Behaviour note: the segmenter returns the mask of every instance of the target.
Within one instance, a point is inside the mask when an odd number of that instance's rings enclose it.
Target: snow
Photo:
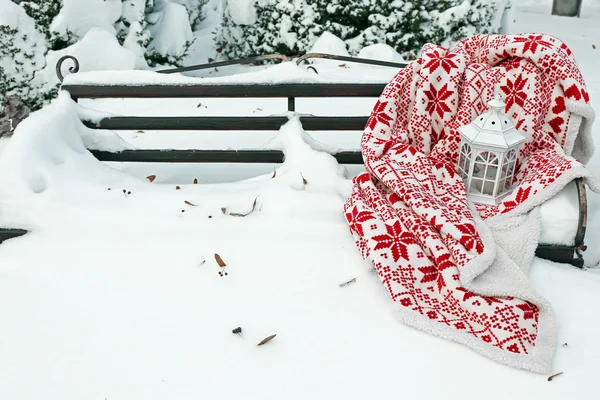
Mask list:
[[[21,35],[16,35],[14,45],[16,48],[28,50],[29,43],[36,43],[40,47],[39,51],[34,51],[32,59],[26,58],[23,52],[11,57],[2,57],[0,60],[0,68],[3,68],[9,76],[13,76],[14,70],[18,70],[19,63],[27,63],[39,67],[44,65],[43,53],[45,50],[43,35],[35,29],[35,21],[26,14],[23,8],[15,4],[10,0],[0,0],[0,9],[3,11],[0,14],[0,25],[7,26],[14,29],[18,28]],[[33,75],[31,70],[26,73]],[[26,40],[22,39],[25,35],[28,39]]]
[[[596,371],[586,366],[600,354],[593,335],[579,333],[593,331],[596,323],[579,304],[595,304],[600,276],[541,261],[534,263],[532,279],[542,294],[552,300],[561,323],[559,341],[569,345],[558,349],[556,363],[566,375],[551,386],[544,378],[498,365],[460,346],[401,325],[392,317],[390,301],[377,279],[358,255],[339,210],[349,191],[349,182],[332,158],[308,146],[296,120],[283,127],[274,142],[287,153],[286,162],[271,174],[240,183],[224,185],[182,184],[179,191],[159,175],[154,183],[123,175],[94,161],[78,139],[77,114],[65,95],[21,124],[0,160],[0,194],[3,222],[19,219],[35,232],[3,244],[0,253],[0,309],[5,323],[0,347],[1,397],[13,399],[46,398],[207,398],[296,399],[308,398],[386,396],[399,387],[371,382],[396,382],[400,373],[415,384],[406,388],[406,396],[416,397],[427,383],[432,362],[445,371],[428,390],[432,397],[472,398],[498,379],[511,380],[511,385],[497,386],[491,398],[516,398],[524,389],[550,400],[586,386]],[[222,206],[229,212],[247,213],[258,195],[256,210],[245,218],[223,215]],[[221,277],[213,254],[223,257],[228,275]],[[465,372],[473,379],[468,387],[455,384]],[[259,347],[255,344],[270,334],[278,334],[269,344]],[[577,287],[577,296],[564,296],[564,286]],[[357,281],[343,289],[338,285],[353,278]],[[230,333],[240,325],[243,338]],[[27,383],[36,376],[36,386]],[[298,379],[311,384],[297,385]]]
[[[579,205],[577,192],[577,188],[575,182],[571,182],[560,192],[540,207],[541,219],[541,232],[539,240],[540,244],[570,245],[574,245],[574,240],[579,224]],[[555,217],[560,216],[560,218]]]
[[[339,398],[356,399],[386,397],[468,399],[540,398],[545,400],[595,397],[600,347],[597,340],[600,269],[581,270],[535,258],[530,274],[533,287],[551,302],[558,322],[558,343],[554,364],[555,372],[565,372],[550,383],[542,376],[499,365],[457,344],[408,328],[394,319],[392,300],[356,249],[341,211],[349,189],[349,178],[357,172],[340,167],[327,153],[324,137],[302,131],[297,119],[255,141],[255,133],[231,137],[222,133],[201,142],[205,146],[244,146],[251,143],[283,149],[287,158],[283,165],[242,166],[186,165],[102,165],[84,150],[84,146],[144,147],[169,144],[180,149],[203,141],[184,132],[149,133],[107,133],[104,139],[79,124],[81,114],[97,119],[106,113],[145,115],[259,115],[282,114],[286,101],[209,99],[139,100],[92,100],[76,105],[64,93],[50,106],[36,112],[19,125],[12,139],[0,139],[0,225],[33,229],[28,235],[0,244],[0,314],[3,320],[0,346],[0,399],[164,399],[219,398],[272,399]],[[120,84],[160,84],[347,81],[368,80],[387,82],[395,69],[333,64],[318,65],[319,76],[290,62],[266,67],[235,67],[244,74],[213,79],[128,71],[85,72],[66,76],[65,83],[87,82]],[[596,73],[600,53],[590,45],[600,43],[597,27],[600,15],[589,11],[590,18],[572,19],[516,11],[513,29],[520,31],[546,31],[564,39],[575,52],[596,110],[600,110],[600,78]],[[315,102],[298,99],[297,108],[302,113],[362,115],[372,107],[373,98]],[[588,192],[589,205],[586,262],[593,267],[600,259],[600,196]],[[553,240],[560,240],[572,226],[573,206],[572,185],[560,205],[557,198],[547,203],[542,215],[568,214],[569,225],[554,227]],[[358,146],[360,132],[331,133],[326,143],[337,147]],[[225,259],[228,276],[220,276],[214,253]],[[597,153],[588,167],[600,176],[600,158]],[[237,182],[213,184],[233,176],[231,167],[238,169]],[[257,208],[245,218],[223,214],[249,212],[256,198]],[[256,344],[273,333],[278,335],[263,347]],[[230,332],[238,326],[243,328],[242,338]],[[343,288],[338,285],[353,278],[357,281]],[[600,135],[600,124],[595,121],[594,136]],[[151,183],[145,177],[153,173],[157,179]]]
[[[193,34],[188,19],[187,9],[182,5],[174,3],[167,3],[154,17],[153,23],[149,28],[152,36],[152,40],[150,44],[151,48],[161,54],[167,54],[179,56],[183,55],[186,47],[186,43],[193,41]]]
[[[454,20],[461,20],[465,18],[467,14],[471,9],[471,0],[465,0],[456,6],[451,7],[444,11],[438,14],[439,22],[442,27],[450,25]]]
[[[295,62],[285,62],[264,69],[216,78],[200,78],[185,76],[181,74],[163,74],[150,71],[96,71],[67,75],[63,84],[116,85],[142,85],[146,84],[161,85],[192,85],[200,83],[204,85],[215,84],[251,84],[308,83],[358,82],[387,83],[386,79],[398,71],[387,67],[387,73],[382,74],[379,70],[373,69],[363,76],[351,77],[345,75],[343,79],[325,75],[317,75],[307,70],[301,66],[297,66]]]
[[[227,10],[232,19],[235,24],[242,25],[250,25],[255,23],[257,17],[255,8],[256,0],[226,0]]]
[[[18,34],[12,36],[12,44],[2,50],[11,52],[14,51],[12,55],[0,53],[0,78],[3,75],[15,79],[16,86],[23,85],[35,78],[35,73],[45,66],[45,61],[44,55],[47,50],[44,35],[36,29],[35,21],[27,15],[23,8],[8,0],[0,0],[0,26],[4,26],[13,29],[18,29]],[[15,92],[23,98],[27,98],[29,89],[16,89]],[[6,94],[14,94],[13,89]]]
[[[66,36],[67,32],[73,33],[76,37],[83,38],[90,29],[97,28],[105,30],[114,36],[116,33],[114,27],[114,23],[118,20],[121,15],[121,0],[63,0],[63,6],[60,12],[50,26],[50,31],[57,32],[62,36]]]
[[[136,58],[135,62],[134,69],[139,70],[147,69],[148,67],[147,63],[144,56],[145,50],[139,43],[139,39],[138,34],[144,31],[140,23],[135,21],[130,24],[130,29],[125,38],[123,44],[123,48],[128,50],[135,54]]]
[[[91,28],[80,41],[62,50],[56,51],[49,51],[46,57],[46,67],[39,74],[36,79],[53,84],[60,83],[56,74],[56,65],[59,58],[65,55],[72,55],[78,59],[80,68],[80,73],[87,71],[111,71],[107,74],[112,74],[112,71],[123,70],[132,70],[136,64],[137,57],[135,53],[119,45],[114,35],[104,29],[98,28]],[[71,60],[66,60],[63,64],[62,72],[64,76],[70,73],[68,71],[73,65]]]
[[[390,46],[385,44],[380,43],[363,47],[359,52],[358,55],[359,58],[372,59],[383,61],[398,62],[405,62],[401,55],[397,52]]]
[[[324,32],[316,41],[312,47],[309,53],[324,53],[337,55],[344,56],[350,56],[347,50],[346,45],[343,40],[334,35],[329,32]]]
[[[150,36],[149,32],[145,31],[141,21],[144,19],[146,0],[129,0],[122,3],[122,11],[121,16],[123,25],[120,29],[125,29],[127,33],[123,41],[123,47],[133,52],[137,57],[135,65],[135,69],[147,69],[148,67],[144,54],[146,50],[141,44],[146,40],[150,40]],[[129,27],[125,25],[129,23]]]

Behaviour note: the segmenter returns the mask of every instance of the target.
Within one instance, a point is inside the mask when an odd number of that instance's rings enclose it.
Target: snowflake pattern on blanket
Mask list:
[[[490,346],[500,351],[526,356],[534,352],[538,337],[538,307],[530,302],[510,296],[483,296],[469,291],[461,285],[461,270],[484,252],[484,244],[477,230],[473,213],[467,202],[465,188],[456,168],[460,138],[457,129],[488,109],[487,101],[500,93],[506,104],[505,112],[528,138],[518,156],[515,178],[515,189],[497,206],[477,205],[476,209],[483,220],[509,214],[524,214],[547,199],[543,194],[564,172],[583,165],[571,156],[582,120],[566,103],[590,108],[588,93],[572,53],[565,44],[552,37],[538,34],[523,35],[478,35],[464,40],[450,50],[434,45],[425,45],[420,57],[400,72],[388,85],[375,105],[362,137],[361,146],[367,172],[355,177],[353,193],[345,205],[345,216],[363,257],[371,261],[392,299],[399,304],[405,320],[425,319],[436,322],[469,339],[460,341],[479,351]]]

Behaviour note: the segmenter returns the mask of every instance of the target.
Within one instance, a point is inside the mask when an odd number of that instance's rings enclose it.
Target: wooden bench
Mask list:
[[[357,97],[378,98],[387,84],[345,83],[288,83],[269,85],[262,84],[188,85],[116,85],[112,86],[63,84],[60,89],[68,92],[74,101],[82,99],[124,98],[281,98],[287,99],[287,111],[295,112],[296,98],[344,98]],[[218,117],[214,116],[175,117],[170,116],[121,116],[102,119],[98,122],[82,121],[87,127],[94,129],[123,130],[169,130],[218,131],[276,131],[289,120],[284,116],[265,116],[261,117],[239,116]],[[117,152],[89,150],[99,161],[110,162],[206,163],[282,163],[285,155],[279,150],[200,150],[196,149],[176,150],[154,149],[136,149]],[[577,183],[580,217],[576,236],[572,245],[539,244],[535,254],[542,258],[582,267],[587,210],[586,194],[583,180],[579,179]],[[300,120],[306,131],[363,131],[369,116],[323,116],[301,115]],[[312,57],[335,59],[347,62],[358,62],[376,65],[403,67],[403,64],[334,56],[323,54],[309,54],[298,59],[298,63]],[[363,161],[360,151],[342,151],[333,155],[340,164],[361,165]],[[241,63],[233,61],[167,70],[162,73],[184,72],[192,70]],[[26,231],[12,230],[0,230],[0,241],[23,234]],[[70,58],[76,63],[70,72],[78,72],[78,62],[71,56],[65,56],[57,63],[57,73],[62,82],[61,63]],[[256,57],[240,61],[248,63],[265,59]],[[287,60],[287,56],[274,57]]]

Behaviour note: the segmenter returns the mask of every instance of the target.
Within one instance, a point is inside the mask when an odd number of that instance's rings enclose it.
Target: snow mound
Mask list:
[[[363,48],[359,51],[358,56],[360,58],[371,59],[383,61],[396,62],[406,62],[403,58],[395,49],[388,45],[384,44],[373,44],[375,45],[370,45]]]
[[[333,34],[329,32],[324,32],[317,40],[314,44],[310,51],[312,53],[324,53],[343,56],[348,56],[350,55],[347,49],[345,42]]]
[[[578,228],[579,212],[579,204],[576,183],[571,181],[566,187],[553,197],[547,201],[540,207],[541,217],[541,231],[539,243],[544,244],[550,244],[573,245],[574,239]],[[556,216],[561,216],[561,218],[556,218]]]
[[[251,25],[255,23],[257,18],[255,6],[256,0],[227,0],[227,10],[234,23],[238,25]]]
[[[54,32],[58,32],[61,36],[66,37],[68,31],[78,37],[84,37],[90,29],[99,28],[105,30],[115,36],[116,32],[113,24],[120,18],[122,9],[121,0],[63,0],[63,6],[51,25],[50,30]]]
[[[46,57],[46,66],[37,77],[53,84],[60,83],[55,71],[56,63],[61,56],[68,55],[74,56],[78,59],[80,66],[80,72],[106,70],[133,70],[137,57],[135,53],[120,46],[117,40],[113,34],[101,28],[92,28],[86,34],[82,40],[62,50],[49,52]],[[63,65],[62,73],[66,76],[71,61],[67,60]]]
[[[3,172],[0,177],[0,219],[8,226],[20,226],[24,227],[37,226],[40,221],[44,221],[42,214],[58,200],[68,198],[71,187],[84,191],[86,186],[93,185],[106,179],[118,177],[117,173],[96,160],[86,149],[87,141],[86,136],[91,137],[92,132],[81,123],[76,104],[71,100],[68,94],[63,92],[48,106],[33,113],[19,125],[0,156],[0,168]],[[101,135],[109,148],[131,148],[114,133],[107,131]],[[92,133],[98,137],[96,132]]]
[[[306,182],[310,182],[311,187],[336,188],[342,197],[348,197],[351,189],[347,169],[342,165],[338,164],[336,159],[331,155],[321,151],[317,142],[304,131],[298,116],[293,116],[289,122],[282,126],[278,134],[271,142],[272,148],[283,151],[285,155],[285,160],[282,166],[276,170],[276,176],[283,180],[294,190],[304,190],[307,186]]]
[[[187,10],[183,5],[172,3],[167,3],[164,7],[156,16],[157,22],[149,27],[152,36],[152,40],[150,44],[151,48],[161,54],[170,54],[182,57],[186,49],[186,44],[194,40],[193,33],[189,23]]]
[[[113,132],[92,130],[84,126],[79,119],[83,116],[101,117],[75,104],[66,92],[62,92],[48,107],[34,113],[17,127],[13,137],[0,155],[0,170],[5,171],[0,177],[0,226],[20,227],[37,231],[63,224],[61,214],[86,213],[93,208],[95,213],[105,213],[109,219],[117,217],[104,204],[107,194],[107,187],[122,187],[137,193],[146,192],[147,198],[139,203],[132,201],[128,202],[129,213],[147,215],[149,204],[156,209],[155,213],[169,220],[173,218],[173,211],[163,205],[175,202],[178,212],[184,201],[171,185],[154,183],[148,187],[150,182],[111,168],[93,157],[87,148],[95,148],[115,151],[132,148]],[[272,142],[272,148],[281,149],[285,155],[285,161],[277,170],[275,179],[270,175],[251,179],[257,187],[247,198],[255,198],[257,190],[265,195],[270,192],[274,197],[283,192],[286,198],[299,191],[312,193],[318,197],[333,196],[336,203],[345,199],[350,193],[351,185],[346,168],[338,164],[334,157],[319,149],[332,150],[312,139],[302,128],[299,118],[295,116],[282,127]],[[244,188],[244,181],[220,185],[235,192]],[[252,204],[244,197],[238,206]],[[288,213],[288,205],[279,211]],[[301,197],[293,200],[302,203]]]

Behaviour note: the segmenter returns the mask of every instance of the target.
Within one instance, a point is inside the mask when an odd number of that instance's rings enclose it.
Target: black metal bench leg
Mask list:
[[[27,232],[26,230],[18,229],[12,229],[0,228],[0,244],[4,241],[9,239],[18,237],[26,234]]]

